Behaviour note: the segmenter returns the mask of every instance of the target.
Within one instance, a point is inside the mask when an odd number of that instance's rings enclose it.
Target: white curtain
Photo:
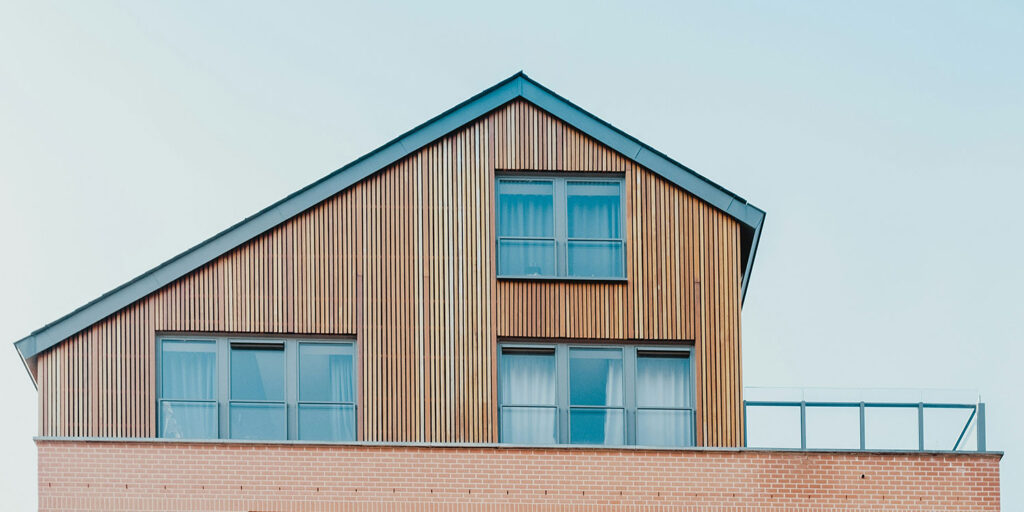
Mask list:
[[[597,239],[613,239],[621,237],[621,206],[619,183],[567,183],[568,234],[569,238]],[[622,275],[621,242],[569,241],[568,246],[569,274],[575,276],[610,277],[618,277]]]
[[[550,354],[505,354],[502,358],[502,399],[502,442],[533,444],[547,444],[557,442],[556,424],[557,411],[554,407],[556,403],[556,386],[554,357]],[[526,406],[553,406],[551,407],[524,407]]]
[[[352,362],[352,356],[346,355],[331,355],[328,359],[328,370],[331,390],[330,401],[341,402],[354,401]],[[331,432],[337,433],[337,440],[355,440],[355,411],[349,406],[333,407],[330,416],[330,424]]]
[[[673,446],[690,444],[692,435],[692,415],[690,411],[670,410],[677,408],[692,408],[690,385],[690,367],[689,360],[685,358],[655,357],[639,357],[636,381],[637,404],[641,408],[665,408],[661,410],[638,410],[638,443],[649,445],[660,445]]]
[[[215,400],[216,356],[213,348],[209,348],[199,344],[191,344],[170,342],[165,344],[161,359],[162,385],[162,398],[180,400]],[[216,405],[201,403],[163,402],[161,407],[162,433],[163,437],[182,438],[211,437],[216,437],[215,426]]]
[[[499,253],[498,257],[499,273],[503,275],[553,275],[555,271],[553,204],[553,185],[549,182],[501,182],[499,189],[499,211],[497,225],[499,237],[531,237],[552,238],[552,240],[499,240]]]
[[[620,238],[621,201],[618,183],[571,183],[567,185],[568,233],[569,238]]]
[[[623,379],[621,358],[616,360],[608,360],[608,366],[606,388],[606,403],[610,405],[622,405],[623,389]],[[625,444],[624,423],[624,414],[621,409],[607,410],[604,431],[604,444]]]
[[[499,191],[500,196],[499,200],[500,208],[498,218],[498,236],[529,237],[553,237],[553,185],[549,182],[502,182]]]

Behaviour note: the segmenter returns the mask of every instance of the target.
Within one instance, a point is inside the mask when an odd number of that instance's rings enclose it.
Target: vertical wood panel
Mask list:
[[[739,224],[661,178],[521,100],[505,105],[357,184],[39,355],[40,431],[43,435],[156,436],[155,337],[158,332],[191,331],[248,333],[356,335],[360,352],[359,429],[361,439],[381,441],[479,442],[496,440],[496,341],[502,338],[680,341],[697,343],[699,435],[705,445],[741,444]],[[495,279],[494,175],[521,171],[618,173],[625,177],[626,283],[499,281]]]

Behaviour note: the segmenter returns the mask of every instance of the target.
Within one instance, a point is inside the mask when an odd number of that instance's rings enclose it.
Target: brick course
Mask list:
[[[670,450],[465,446],[332,445],[114,440],[60,440],[37,438],[39,460],[39,510],[348,511],[352,510],[539,511],[671,510],[675,511],[878,510],[922,511],[999,510],[999,454],[803,452],[730,449]]]

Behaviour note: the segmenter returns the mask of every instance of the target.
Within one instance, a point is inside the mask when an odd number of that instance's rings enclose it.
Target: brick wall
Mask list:
[[[677,450],[557,448],[520,448],[485,446],[424,446],[322,445],[137,441],[80,441],[38,438],[39,502],[40,510],[197,510],[260,511],[435,510],[458,511],[485,510],[528,511],[583,510],[727,510],[731,511],[810,510],[873,510],[930,511],[999,509],[999,454],[867,453],[718,450],[707,449]]]

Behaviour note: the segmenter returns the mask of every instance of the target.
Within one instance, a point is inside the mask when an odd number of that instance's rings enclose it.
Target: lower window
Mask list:
[[[223,438],[261,440],[286,440],[351,441],[356,439],[355,352],[352,342],[298,339],[263,339],[169,337],[158,339],[158,396],[159,436],[171,438]]]
[[[499,369],[499,435],[501,442],[519,444],[585,444],[663,446],[692,446],[694,442],[694,416],[690,353],[688,349],[623,346],[576,346],[564,344],[505,344],[501,346]]]

